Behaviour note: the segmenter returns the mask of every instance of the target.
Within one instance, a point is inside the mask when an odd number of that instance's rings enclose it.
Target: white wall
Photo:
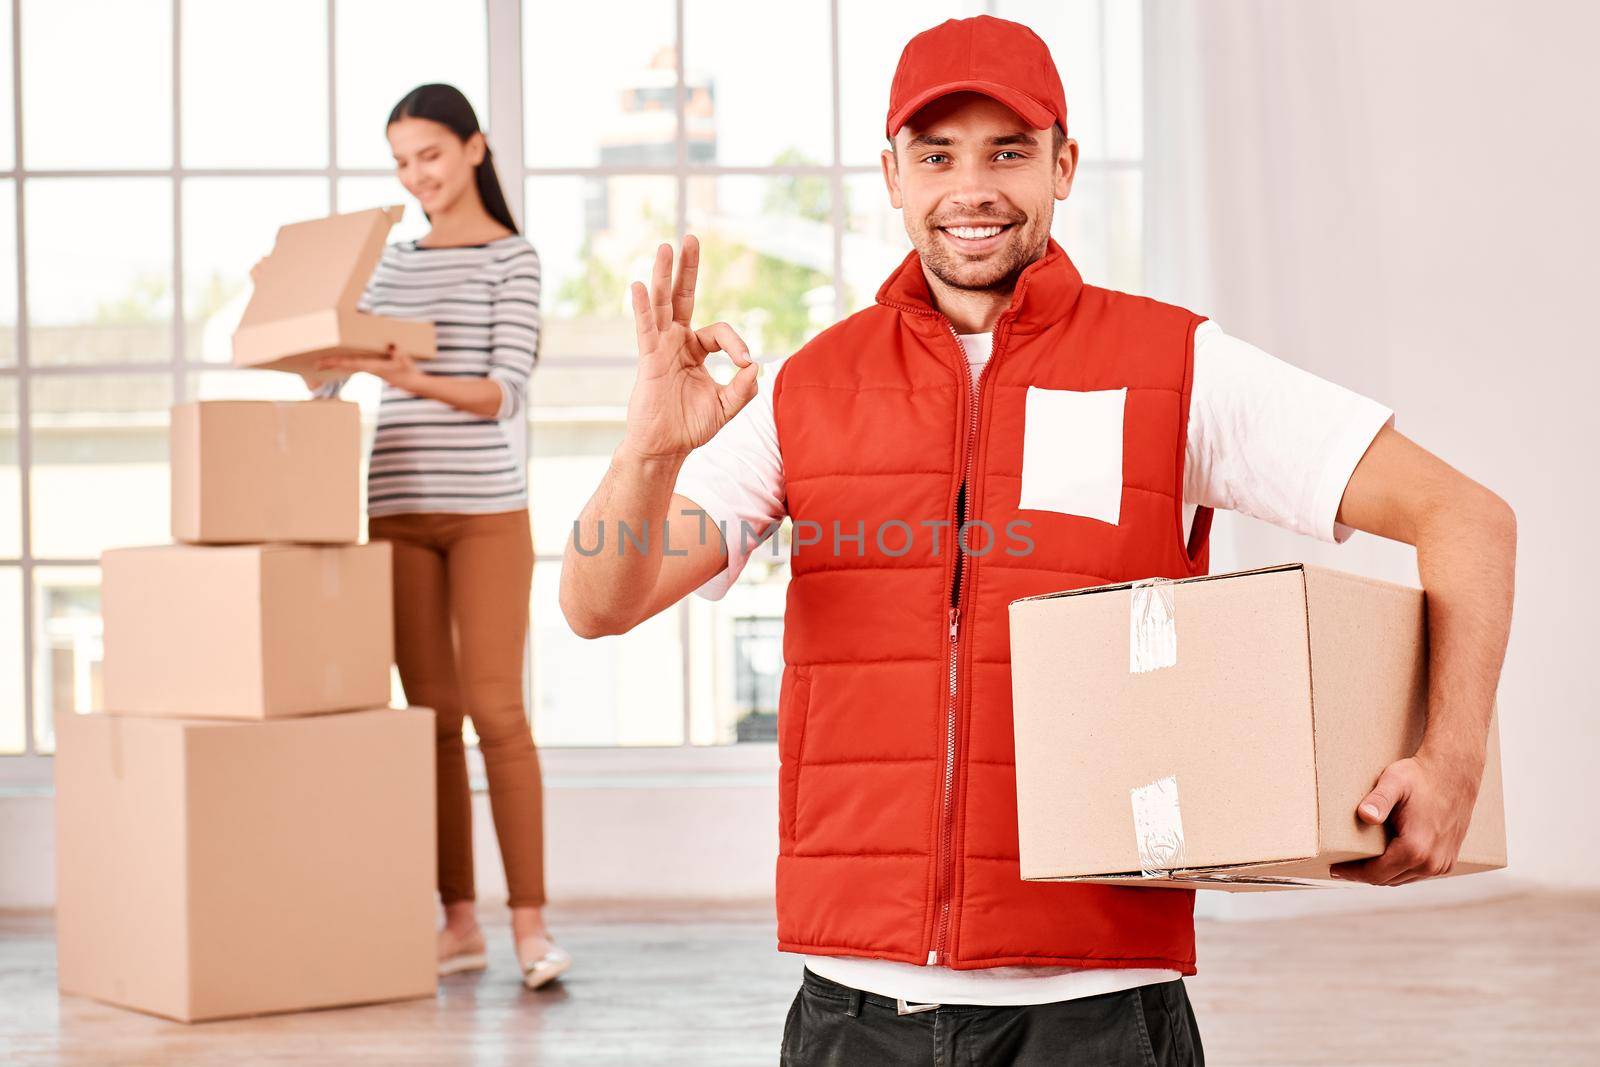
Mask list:
[[[1230,331],[1306,368],[1377,398],[1396,409],[1398,429],[1508,499],[1519,515],[1520,547],[1514,628],[1500,694],[1512,872],[1518,879],[1575,885],[1600,883],[1600,838],[1594,827],[1593,765],[1600,752],[1600,707],[1592,652],[1599,585],[1588,553],[1599,519],[1594,465],[1600,346],[1582,314],[1595,305],[1600,84],[1592,45],[1600,36],[1600,5],[1578,2],[1279,3],[1272,0],[1213,0],[1200,7],[1168,8],[1151,22],[1153,195],[1150,254],[1157,295],[1189,303]],[[1219,515],[1214,561],[1217,570],[1297,557],[1415,584],[1412,550],[1359,535],[1342,547],[1322,546],[1254,522]]]

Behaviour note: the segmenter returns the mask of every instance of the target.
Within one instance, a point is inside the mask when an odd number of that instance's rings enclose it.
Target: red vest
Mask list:
[[[1155,576],[1180,577],[1205,572],[1210,512],[1200,510],[1191,547],[1182,529],[1182,482],[1194,331],[1201,317],[1151,300],[1086,285],[1053,240],[1045,257],[1026,268],[995,327],[993,354],[975,390],[954,327],[933,305],[915,252],[885,281],[875,305],[828,329],[784,363],[774,385],[775,416],[796,543],[786,609],[780,708],[780,853],[777,866],[778,937],[783,951],[875,957],[967,969],[1016,964],[1195,969],[1191,891],[1021,881],[1019,874],[1007,604],[1036,593]],[[1018,509],[1028,387],[1077,391],[1125,389],[1121,504],[1117,523],[1056,511]],[[952,527],[964,511],[969,553],[952,552]]]

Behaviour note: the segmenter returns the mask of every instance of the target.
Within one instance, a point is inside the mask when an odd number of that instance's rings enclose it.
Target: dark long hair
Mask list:
[[[471,104],[460,90],[448,84],[432,83],[419,86],[411,91],[394,106],[386,125],[391,125],[403,118],[412,117],[433,121],[447,127],[464,142],[481,129]],[[485,140],[485,157],[475,169],[476,185],[484,206],[490,216],[514,233],[520,233],[507,204],[494,164],[492,152]]]

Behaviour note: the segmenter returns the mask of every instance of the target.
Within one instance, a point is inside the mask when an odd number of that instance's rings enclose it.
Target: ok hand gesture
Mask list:
[[[695,329],[691,328],[699,257],[699,243],[693,235],[685,236],[674,281],[672,248],[664,243],[657,250],[649,289],[635,281],[630,290],[636,323],[639,364],[637,378],[629,400],[624,444],[644,459],[679,459],[708,440],[756,395],[759,365],[752,361],[746,344],[725,321]],[[720,385],[704,367],[707,355],[718,350],[727,352],[739,369],[726,385]]]

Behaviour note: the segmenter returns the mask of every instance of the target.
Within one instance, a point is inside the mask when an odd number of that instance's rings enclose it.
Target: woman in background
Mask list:
[[[462,725],[470,715],[486,767],[491,808],[506,874],[515,947],[525,985],[535,989],[567,970],[571,958],[550,940],[541,912],[545,903],[541,776],[521,693],[533,560],[525,471],[504,431],[503,421],[522,417],[539,344],[540,260],[510,216],[488,145],[471,105],[455,87],[429,83],[409,92],[388,117],[387,132],[400,182],[420,203],[432,227],[424,238],[388,245],[360,303],[362,311],[435,323],[438,355],[423,366],[393,347],[385,357],[326,357],[317,370],[372,373],[385,381],[368,475],[368,537],[393,543],[395,655],[407,700],[435,710],[437,731],[438,886],[445,917],[437,939],[440,975],[486,968],[485,940],[476,918],[469,785]],[[318,396],[337,396],[342,378],[316,389]]]

